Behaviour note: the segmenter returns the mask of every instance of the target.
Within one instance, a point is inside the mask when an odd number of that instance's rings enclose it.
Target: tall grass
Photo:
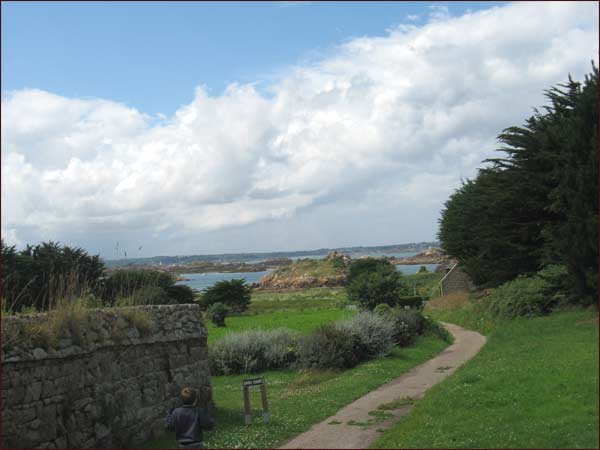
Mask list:
[[[100,281],[92,282],[82,275],[82,271],[77,265],[66,272],[62,273],[56,273],[46,277],[47,273],[41,273],[31,276],[22,287],[17,283],[12,282],[19,274],[13,272],[3,278],[3,292],[1,309],[3,314],[9,314],[32,308],[39,310],[48,310],[56,308],[66,302],[70,302],[78,298],[87,296],[92,292],[99,292]],[[38,281],[42,278],[47,278],[42,283]]]
[[[147,335],[152,327],[152,320],[148,312],[138,308],[113,308],[102,310],[98,310],[88,298],[83,297],[70,301],[61,301],[52,309],[44,313],[20,314],[20,320],[9,316],[2,319],[2,347],[5,352],[18,345],[22,345],[47,349],[59,347],[61,339],[67,339],[77,346],[85,343],[91,330],[98,330],[98,315],[100,311],[107,315],[115,316],[115,321],[121,318],[131,327],[135,328],[141,336]],[[108,339],[121,339],[126,336],[119,334],[115,327]]]

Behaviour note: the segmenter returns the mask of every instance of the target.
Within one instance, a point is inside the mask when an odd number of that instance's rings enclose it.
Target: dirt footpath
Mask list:
[[[435,357],[362,397],[340,410],[336,414],[313,426],[307,431],[290,440],[281,448],[288,449],[302,448],[327,449],[353,448],[360,449],[367,448],[379,435],[381,431],[391,426],[400,418],[408,414],[412,408],[412,401],[422,398],[427,390],[450,375],[459,367],[475,355],[487,341],[484,335],[450,324],[443,324],[455,338],[454,343]],[[384,404],[383,410],[377,408]]]

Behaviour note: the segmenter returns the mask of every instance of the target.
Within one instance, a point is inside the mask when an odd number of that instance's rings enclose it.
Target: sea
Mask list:
[[[187,280],[177,282],[176,284],[182,284],[187,285],[196,290],[203,290],[213,285],[219,281],[235,279],[243,279],[248,283],[259,282],[260,278],[271,272],[271,268],[270,270],[255,272],[223,272],[203,273],[181,274],[181,277]],[[416,252],[405,252],[403,253],[361,253],[351,254],[353,260],[362,256],[392,256],[400,258],[404,258],[413,256],[417,254]],[[417,273],[422,265],[419,264],[415,265],[396,265],[398,271],[408,275]],[[429,272],[433,272],[437,268],[437,264],[423,264]],[[308,255],[301,258],[323,259],[326,255]],[[296,260],[300,258],[295,257],[290,259]],[[257,260],[252,262],[262,262]]]

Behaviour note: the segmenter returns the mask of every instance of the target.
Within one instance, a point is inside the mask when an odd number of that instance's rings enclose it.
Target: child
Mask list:
[[[175,431],[177,444],[179,448],[203,448],[203,440],[202,430],[211,430],[214,426],[214,422],[208,415],[196,408],[197,396],[197,391],[189,387],[184,387],[181,391],[180,395],[183,405],[172,410],[166,417],[166,427],[168,431]]]

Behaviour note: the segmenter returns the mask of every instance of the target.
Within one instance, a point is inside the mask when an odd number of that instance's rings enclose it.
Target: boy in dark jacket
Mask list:
[[[183,405],[172,410],[166,417],[166,427],[168,431],[175,431],[176,435],[176,439],[179,448],[203,448],[203,439],[202,430],[211,430],[214,426],[214,421],[205,413],[196,407],[197,395],[197,391],[189,387],[184,387],[181,391],[180,395]]]

